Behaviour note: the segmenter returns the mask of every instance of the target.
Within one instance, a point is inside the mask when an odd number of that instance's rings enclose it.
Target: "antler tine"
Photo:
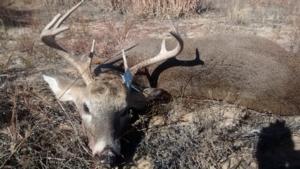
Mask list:
[[[68,29],[70,28],[68,26],[60,27],[64,20],[65,21],[84,1],[85,0],[82,0],[74,6],[63,15],[63,16],[59,13],[51,20],[43,30],[44,32],[44,30],[48,30],[52,28],[52,29],[56,29],[57,30],[52,32],[55,32],[55,36],[56,35],[62,32],[67,30]],[[42,33],[41,35],[43,35]]]
[[[89,55],[89,71],[92,78],[92,70],[91,72],[92,69],[93,59],[95,52],[95,39],[93,39],[91,49]]]
[[[55,16],[47,25],[42,31],[40,35],[42,41],[47,45],[52,48],[56,49],[57,53],[70,63],[73,66],[78,70],[87,86],[90,82],[91,83],[93,79],[92,78],[89,71],[87,71],[89,68],[89,64],[88,60],[87,62],[83,64],[77,61],[73,58],[69,52],[68,52],[56,42],[55,37],[59,34],[69,29],[69,27],[67,26],[61,26],[61,25],[80,5],[85,1],[83,0],[82,0],[74,6],[63,15],[60,14],[60,13]]]
[[[125,50],[123,48],[122,50],[122,55],[124,67],[125,71],[128,70],[128,66],[127,59],[125,54]]]
[[[165,43],[165,39],[162,40],[161,49],[159,53],[159,54],[154,57],[139,63],[130,68],[131,73],[134,75],[136,74],[138,70],[142,68],[161,61],[163,60],[167,60],[168,59],[176,56],[182,51],[183,47],[183,41],[180,36],[176,33],[174,32],[170,32],[170,33],[177,41],[177,46],[172,50],[168,51],[166,48]]]
[[[74,6],[69,10],[61,17],[59,19],[56,23],[54,27],[56,28],[60,26],[63,22],[64,21],[79,7],[84,1],[85,0],[82,0]]]
[[[92,42],[91,51],[89,52],[94,53],[95,51],[95,40],[94,38]]]
[[[45,27],[44,30],[48,29],[53,26],[54,22],[55,24],[56,22],[61,16],[61,14],[59,13],[54,17],[53,18]]]
[[[44,30],[47,29],[45,30],[52,28],[50,27],[57,28],[64,22],[62,21],[64,21],[80,6],[84,1],[85,0],[80,0],[82,1],[78,3],[74,6],[62,16],[61,15],[59,12],[57,15],[51,20],[53,21],[50,21],[44,29]]]

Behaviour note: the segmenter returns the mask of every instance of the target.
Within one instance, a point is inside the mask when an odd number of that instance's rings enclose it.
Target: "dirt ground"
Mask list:
[[[220,101],[210,100],[199,100],[185,97],[175,98],[169,103],[157,103],[148,106],[144,112],[136,112],[132,114],[132,126],[124,135],[122,142],[123,158],[115,168],[193,168],[226,169],[271,169],[282,168],[293,169],[300,168],[300,116],[278,116],[261,112],[257,112]],[[70,76],[77,76],[75,71],[68,67],[66,62],[60,58],[50,49],[41,43],[39,39],[39,33],[45,25],[59,9],[45,12],[41,11],[42,6],[36,5],[30,16],[30,23],[16,21],[15,25],[2,22],[0,33],[0,168],[105,168],[92,155],[87,145],[87,139],[81,127],[81,120],[79,114],[73,104],[58,102],[42,78],[41,74],[66,74]],[[139,39],[147,37],[168,37],[168,32],[175,27],[183,37],[201,38],[210,34],[225,33],[240,33],[261,36],[276,42],[297,57],[300,57],[300,13],[287,13],[285,6],[259,6],[254,9],[246,5],[237,9],[233,8],[225,9],[231,12],[221,12],[217,10],[210,10],[203,13],[180,18],[176,17],[146,18],[127,15],[95,8],[91,2],[74,14],[67,23],[71,25],[71,30],[59,38],[62,44],[76,53],[87,54],[92,39],[96,39],[97,57],[102,59],[109,58],[119,52],[121,48],[131,46]]]

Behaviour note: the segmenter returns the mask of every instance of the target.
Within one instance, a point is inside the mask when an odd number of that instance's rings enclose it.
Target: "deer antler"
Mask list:
[[[69,27],[67,26],[61,26],[64,21],[85,1],[81,0],[81,1],[64,14],[65,15],[58,14],[52,19],[42,31],[40,35],[40,37],[43,43],[52,48],[56,49],[57,53],[70,63],[73,66],[78,70],[87,86],[88,85],[93,81],[93,80],[89,71],[90,62],[91,58],[89,58],[87,62],[83,64],[71,57],[71,54],[62,47],[57,43],[55,37],[59,34],[69,29]]]
[[[177,46],[172,50],[168,51],[166,48],[165,44],[165,40],[164,38],[161,45],[161,49],[158,55],[147,60],[141,62],[135,65],[130,68],[130,72],[131,72],[133,76],[137,73],[138,70],[142,68],[161,61],[164,60],[166,60],[170,58],[174,57],[180,53],[182,51],[183,47],[183,41],[180,36],[176,33],[174,32],[170,32],[170,33],[177,41]]]

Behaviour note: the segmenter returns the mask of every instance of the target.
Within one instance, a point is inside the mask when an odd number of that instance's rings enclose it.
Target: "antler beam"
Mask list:
[[[55,16],[47,25],[42,31],[40,35],[40,37],[43,43],[52,48],[56,49],[57,53],[70,63],[70,64],[76,68],[82,77],[87,86],[88,85],[93,81],[93,80],[89,71],[89,61],[85,62],[86,63],[81,63],[73,58],[69,52],[67,51],[57,43],[55,37],[65,31],[69,29],[69,26],[61,26],[64,21],[85,1],[81,0],[79,3],[74,6],[63,15],[60,14],[60,13]]]
[[[172,50],[168,51],[166,48],[165,44],[165,40],[164,38],[161,45],[161,49],[158,55],[147,60],[141,62],[136,65],[135,65],[130,68],[132,75],[135,75],[139,69],[161,61],[166,60],[168,59],[176,56],[182,51],[183,47],[183,41],[179,35],[174,32],[170,32],[170,33],[177,41],[177,46]]]

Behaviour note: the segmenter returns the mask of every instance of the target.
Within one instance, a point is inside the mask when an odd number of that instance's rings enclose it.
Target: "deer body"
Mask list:
[[[262,112],[267,112],[284,115],[300,114],[300,59],[290,54],[277,44],[269,40],[257,36],[220,34],[200,39],[184,39],[184,49],[176,58],[172,58],[163,63],[151,66],[149,69],[151,75],[149,79],[151,87],[156,87],[164,89],[174,96],[190,96],[200,99],[204,98],[211,99],[222,100],[240,105]],[[151,39],[140,41],[138,46],[127,53],[129,59],[129,63],[134,64],[151,56],[159,49],[159,40]],[[148,81],[137,79],[137,83],[141,85],[149,86]],[[201,61],[197,60],[197,55],[205,63],[201,66]],[[172,46],[172,41],[167,41],[167,47]],[[200,52],[197,54],[196,49]]]

